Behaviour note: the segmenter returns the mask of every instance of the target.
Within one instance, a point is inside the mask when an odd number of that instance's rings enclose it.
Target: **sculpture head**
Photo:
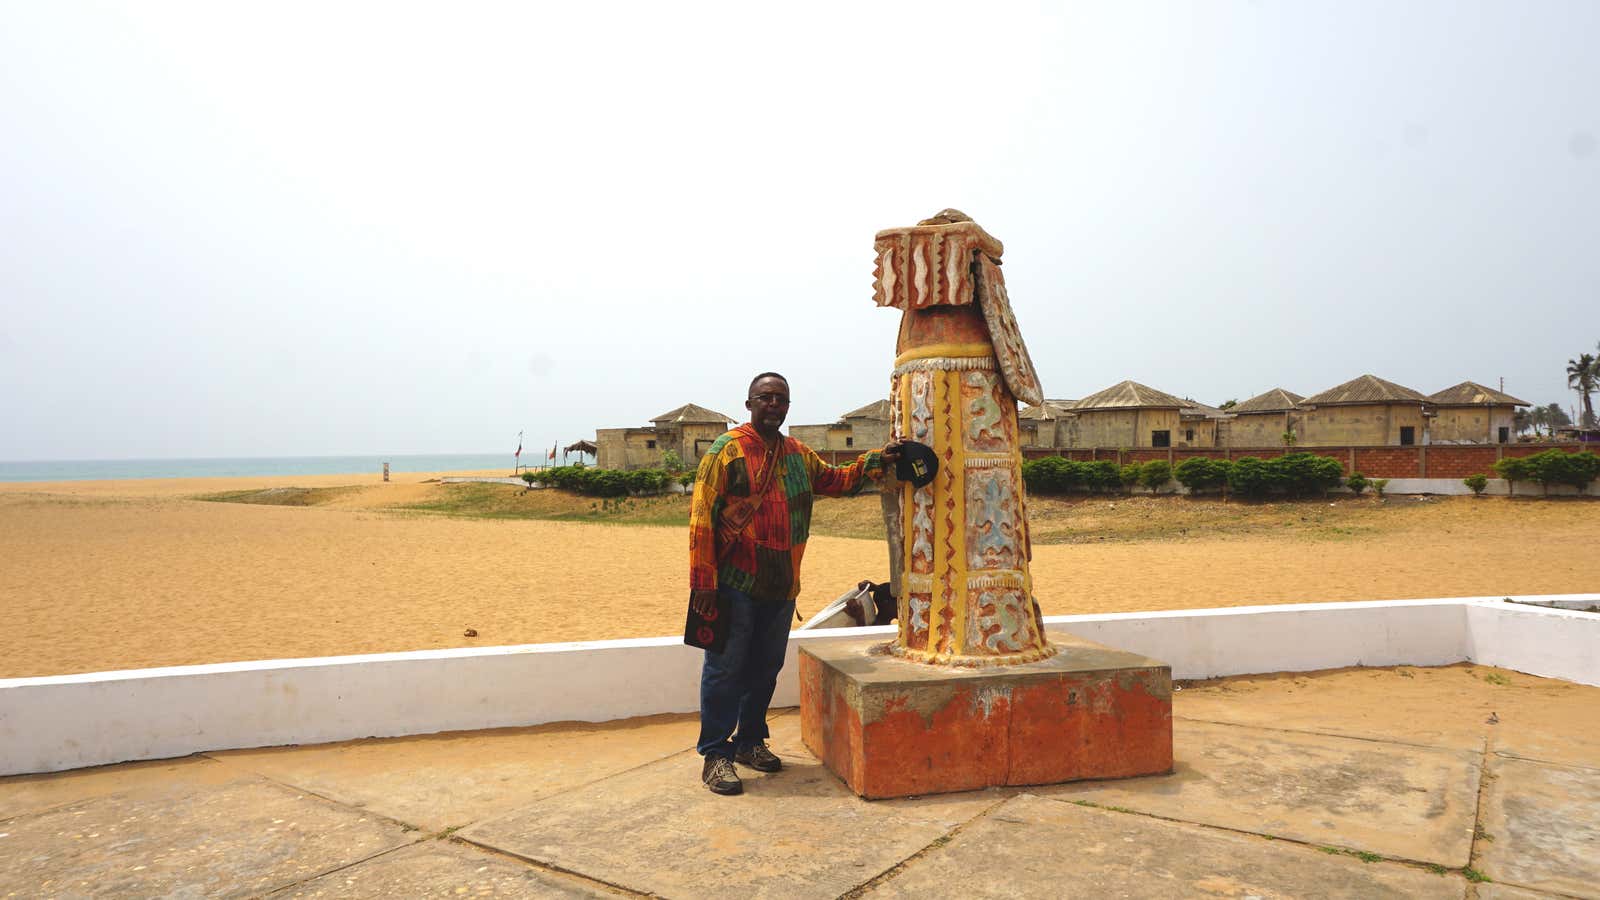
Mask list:
[[[961,211],[951,208],[946,208],[933,216],[918,222],[918,226],[954,224],[975,221]]]

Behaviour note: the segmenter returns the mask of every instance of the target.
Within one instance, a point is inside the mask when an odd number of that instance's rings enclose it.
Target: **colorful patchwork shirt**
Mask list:
[[[883,470],[881,451],[868,452],[844,467],[828,465],[811,449],[793,437],[786,438],[773,450],[748,422],[720,436],[707,451],[699,466],[690,517],[690,586],[692,591],[728,587],[763,600],[793,600],[800,591],[799,571],[809,532],[814,495],[841,496],[857,493],[868,478],[879,478]],[[752,492],[766,481],[766,493],[757,505]],[[765,476],[768,466],[776,466],[770,479]]]

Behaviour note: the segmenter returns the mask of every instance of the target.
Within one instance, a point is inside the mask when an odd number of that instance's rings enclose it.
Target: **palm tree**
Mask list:
[[[1513,415],[1514,432],[1519,435],[1530,429],[1533,425],[1531,412],[1523,409],[1515,409]]]
[[[1569,387],[1576,389],[1581,397],[1583,410],[1579,419],[1584,427],[1593,427],[1595,420],[1591,397],[1600,381],[1600,363],[1595,354],[1583,353],[1575,360],[1569,360],[1566,369]]]
[[[1548,426],[1549,422],[1548,408],[1541,406],[1535,406],[1528,411],[1528,420],[1532,427],[1534,436],[1536,439],[1542,436],[1541,431],[1542,427]]]

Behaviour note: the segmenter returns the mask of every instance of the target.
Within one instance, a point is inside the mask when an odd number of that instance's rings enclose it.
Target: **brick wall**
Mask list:
[[[1437,445],[1428,447],[1426,477],[1459,479],[1476,474],[1484,474],[1495,478],[1492,467],[1499,455],[1497,446]]]
[[[1415,478],[1424,477],[1422,469],[1420,447],[1414,446],[1402,447],[1386,446],[1382,447],[1357,447],[1354,452],[1355,470],[1370,478]]]
[[[1224,459],[1227,455],[1227,451],[1223,449],[1175,449],[1173,455],[1173,461],[1175,465],[1187,459],[1198,457],[1218,459]]]

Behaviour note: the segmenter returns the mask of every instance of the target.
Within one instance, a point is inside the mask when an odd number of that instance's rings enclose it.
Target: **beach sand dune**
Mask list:
[[[438,488],[415,476],[389,485],[350,476],[0,485],[0,678],[212,662],[679,634],[687,589],[685,529],[528,520],[468,519],[372,508],[424,498]],[[1435,508],[1377,534],[1309,538],[1298,533],[1037,545],[1033,567],[1037,595],[1046,614],[1115,612],[1293,602],[1595,591],[1600,588],[1600,516],[1591,502],[1434,501]],[[808,615],[860,579],[886,577],[886,551],[880,541],[815,536],[809,546],[800,609]],[[195,501],[191,494],[286,485],[313,486],[369,485],[322,507],[283,507]]]

